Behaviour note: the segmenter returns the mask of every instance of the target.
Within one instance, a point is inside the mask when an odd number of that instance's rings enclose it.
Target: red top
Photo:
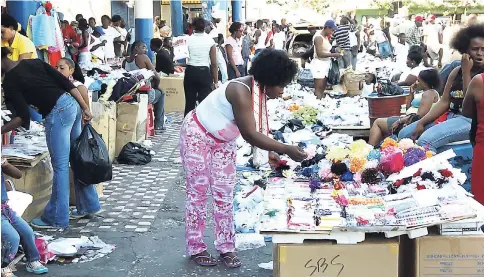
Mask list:
[[[72,44],[74,42],[79,42],[77,41],[78,37],[77,34],[73,28],[69,25],[65,26],[67,27],[62,28],[63,39],[66,40],[71,40]]]
[[[483,96],[480,102],[481,103],[476,103],[477,116],[478,122],[476,134],[476,143],[483,144],[484,144],[484,98]],[[482,74],[481,75],[482,80],[484,83],[484,73]]]

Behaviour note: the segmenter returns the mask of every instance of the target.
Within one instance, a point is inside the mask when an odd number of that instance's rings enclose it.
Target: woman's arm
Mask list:
[[[216,54],[216,47],[214,44],[210,49],[210,64],[211,72],[213,80],[214,85],[217,85],[218,83],[218,70]]]
[[[19,57],[18,61],[20,61],[24,59],[31,59],[33,54],[34,53],[29,52],[31,53],[24,53],[19,55]]]
[[[483,86],[484,81],[481,76],[482,75],[476,75],[471,81],[469,84],[463,103],[462,113],[465,117],[469,118],[473,118],[473,116],[477,113],[476,104],[476,95],[479,91],[483,91],[484,89],[484,84]]]
[[[8,132],[16,129],[21,126],[23,126],[28,129],[30,124],[30,112],[28,104],[23,96],[23,93],[18,88],[16,84],[8,77],[4,79],[3,86],[4,93],[6,104],[12,104],[13,108],[16,113],[16,117],[10,118],[12,119],[1,127],[1,134],[4,134]]]
[[[238,70],[234,61],[232,53],[233,49],[232,45],[228,44],[224,47],[226,47],[226,51],[229,63],[232,68],[235,72],[238,78],[239,76],[240,78],[240,74]]]
[[[407,111],[411,106],[411,104],[414,99],[414,92],[415,82],[411,87],[410,85],[409,96],[406,107]]]
[[[323,46],[323,38],[321,37],[317,37],[315,38],[314,47],[314,51],[316,51],[318,57],[320,58],[339,57],[342,55],[338,53],[336,53],[324,52],[323,49],[322,44]]]
[[[417,77],[413,75],[409,74],[405,80],[401,82],[398,82],[397,85],[402,86],[410,86],[416,82],[417,81]]]
[[[90,108],[89,105],[89,101],[90,103],[89,99],[88,90],[84,85],[79,85],[77,88],[79,91],[81,95],[81,96],[86,104],[87,104],[88,109]]]
[[[22,178],[22,173],[19,169],[12,165],[8,163],[8,160],[1,164],[2,172],[11,177],[15,179],[19,179]]]
[[[434,91],[430,90],[423,93],[422,97],[417,114],[421,117],[425,116],[431,109],[434,102],[435,97],[436,93]]]

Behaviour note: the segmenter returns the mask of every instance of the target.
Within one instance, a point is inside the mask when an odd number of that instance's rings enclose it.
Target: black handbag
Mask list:
[[[404,94],[404,89],[399,86],[391,82],[390,80],[386,79],[381,79],[378,84],[377,89],[378,95],[381,96],[393,96],[400,95]]]

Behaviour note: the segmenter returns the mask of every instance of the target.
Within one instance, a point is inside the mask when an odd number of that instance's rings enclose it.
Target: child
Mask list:
[[[48,269],[40,263],[40,255],[35,244],[35,237],[32,229],[23,219],[15,214],[8,205],[8,198],[3,173],[4,173],[16,179],[23,177],[19,169],[9,164],[6,160],[2,159],[1,194],[1,229],[2,251],[2,260],[1,277],[15,277],[8,265],[14,258],[17,253],[20,241],[22,241],[22,245],[28,262],[27,263],[26,270],[31,273],[38,274],[43,274],[48,272]]]

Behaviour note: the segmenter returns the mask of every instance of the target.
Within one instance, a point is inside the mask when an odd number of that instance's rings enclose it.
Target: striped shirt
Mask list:
[[[193,66],[204,67],[210,67],[210,51],[211,47],[215,45],[214,41],[208,34],[204,33],[195,33],[187,39],[187,43],[189,55],[188,61],[187,65]]]
[[[339,28],[338,29],[333,35],[336,41],[338,46],[343,49],[348,50],[351,48],[349,34],[351,29],[352,29],[350,25],[341,25],[337,27]]]

